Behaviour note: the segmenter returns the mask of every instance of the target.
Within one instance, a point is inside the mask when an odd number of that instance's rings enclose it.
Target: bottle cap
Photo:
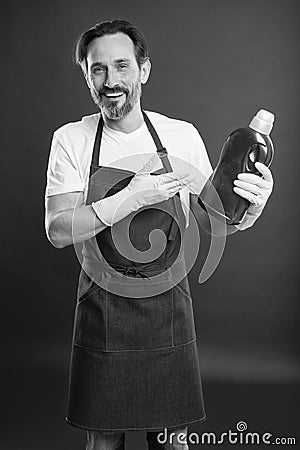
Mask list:
[[[267,135],[269,135],[272,129],[275,118],[274,114],[266,110],[262,109],[257,112],[257,113],[250,122],[249,127],[258,132]]]

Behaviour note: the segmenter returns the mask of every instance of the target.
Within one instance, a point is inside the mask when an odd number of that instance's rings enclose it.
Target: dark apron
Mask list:
[[[103,263],[94,261],[94,265],[102,276],[102,283],[96,282],[85,270],[81,270],[78,289],[78,295],[75,313],[69,384],[68,407],[66,419],[70,424],[87,429],[110,430],[161,430],[165,428],[175,428],[205,419],[192,301],[184,262],[182,244],[185,220],[178,194],[168,200],[131,214],[114,225],[101,231],[94,240],[103,258]],[[94,144],[88,193],[86,204],[114,194],[125,187],[134,176],[134,172],[116,168],[99,166],[99,157],[104,120],[100,117]],[[149,248],[149,235],[152,230],[159,229],[168,237],[163,253],[151,262],[139,262],[119,252],[114,244],[113,233],[121,237],[129,223],[130,240],[134,248],[145,253]],[[153,175],[172,171],[167,153],[148,117],[143,113],[146,124],[156,146],[163,168],[153,173]],[[154,284],[163,291],[153,295]],[[124,295],[119,292],[120,285],[124,286]],[[185,274],[178,278],[178,273]]]

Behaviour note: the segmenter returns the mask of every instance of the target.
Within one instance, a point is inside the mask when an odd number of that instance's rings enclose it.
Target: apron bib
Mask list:
[[[88,256],[87,246],[79,280],[77,301],[75,312],[69,382],[68,406],[66,420],[72,425],[84,428],[110,431],[129,430],[158,430],[177,427],[205,419],[192,301],[184,262],[182,245],[185,219],[178,196],[150,207],[145,207],[98,233],[92,241],[102,256],[102,261],[91,260]],[[103,120],[100,116],[95,139],[91,165],[87,204],[114,194],[127,185],[135,174],[131,171],[98,165],[103,127]],[[114,238],[121,242],[128,228],[133,249],[144,254],[149,250],[149,234],[154,230],[160,230],[166,236],[166,244],[163,252],[154,260],[138,262],[136,258],[130,259],[130,248],[126,247],[126,254],[116,247]],[[152,173],[156,175],[172,171],[168,155],[147,115],[143,112],[144,119],[164,168]],[[176,283],[179,272],[183,274]]]

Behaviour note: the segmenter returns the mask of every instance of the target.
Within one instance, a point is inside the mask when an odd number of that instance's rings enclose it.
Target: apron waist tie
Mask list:
[[[104,274],[110,274],[113,276],[116,272],[120,274],[120,276],[125,275],[132,277],[132,279],[142,278],[144,279],[154,277],[161,274],[161,275],[169,273],[168,277],[175,271],[181,273],[184,269],[185,266],[184,255],[177,255],[177,257],[169,257],[157,262],[152,262],[138,266],[120,264],[116,263],[109,263],[105,260],[101,261],[92,259],[84,255],[82,265],[83,270],[95,281],[97,280],[101,280],[107,276]]]
[[[129,266],[120,264],[113,263],[109,263],[109,266],[115,270],[127,276],[131,276],[135,277],[135,276],[139,275],[144,278],[149,278],[153,273],[163,269],[167,270],[174,262],[177,258],[165,258],[164,261],[151,263],[139,266],[132,266],[134,265]]]
[[[97,261],[84,257],[82,264],[82,268],[93,282],[107,289],[110,282],[116,287],[118,295],[132,298],[149,297],[153,296],[154,289],[155,285],[163,289],[167,287],[169,289],[173,287],[186,276],[187,272],[183,255],[178,255],[178,258],[166,258],[161,261],[137,266],[118,264],[113,264],[109,265],[106,261]],[[126,271],[129,276],[126,278]]]

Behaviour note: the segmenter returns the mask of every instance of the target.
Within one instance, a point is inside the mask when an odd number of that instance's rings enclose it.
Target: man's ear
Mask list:
[[[141,65],[141,82],[142,84],[146,84],[150,75],[151,69],[151,62],[149,58]]]

